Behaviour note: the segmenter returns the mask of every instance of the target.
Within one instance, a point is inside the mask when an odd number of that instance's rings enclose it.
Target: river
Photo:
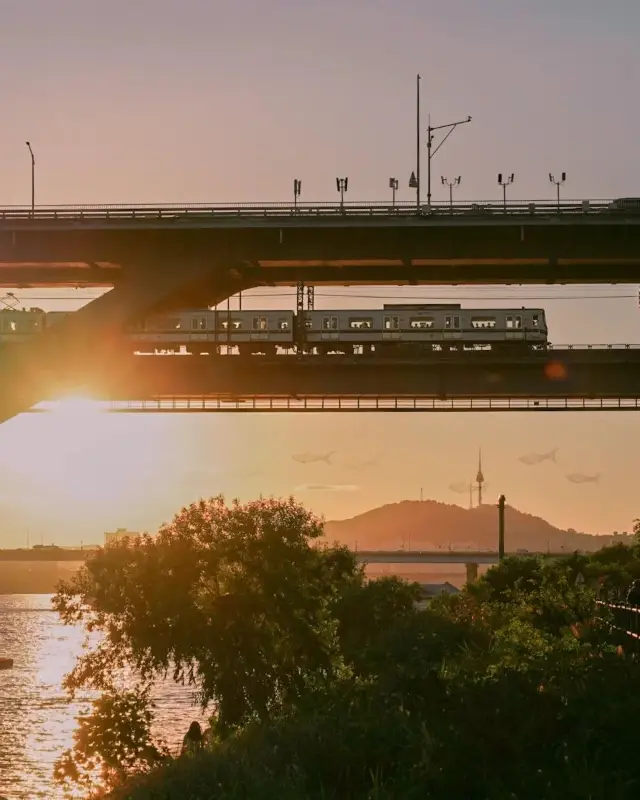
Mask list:
[[[14,658],[14,669],[0,671],[0,795],[12,800],[56,800],[62,796],[52,777],[53,764],[62,751],[71,745],[76,716],[88,706],[89,694],[82,695],[71,703],[62,687],[62,679],[72,668],[82,645],[84,633],[81,628],[65,626],[51,607],[51,595],[0,595],[0,655]],[[165,682],[156,695],[157,708],[156,731],[173,749],[178,746],[191,720],[201,718],[198,710],[192,707],[192,694],[187,688]]]

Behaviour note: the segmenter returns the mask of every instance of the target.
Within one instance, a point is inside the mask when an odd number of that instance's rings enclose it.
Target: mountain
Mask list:
[[[325,522],[325,536],[330,541],[337,541],[357,549],[435,549],[451,545],[457,548],[498,549],[498,515],[496,506],[488,505],[467,509],[454,505],[427,500],[423,501],[407,501],[381,506],[349,519]],[[615,541],[625,541],[625,535],[594,535],[559,529],[543,519],[507,506],[505,510],[505,546],[507,553],[522,549],[531,551],[596,550]]]

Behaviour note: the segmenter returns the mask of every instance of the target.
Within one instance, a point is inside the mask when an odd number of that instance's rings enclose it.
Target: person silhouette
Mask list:
[[[200,724],[196,721],[193,721],[184,737],[181,751],[181,755],[194,755],[203,747],[203,736]]]

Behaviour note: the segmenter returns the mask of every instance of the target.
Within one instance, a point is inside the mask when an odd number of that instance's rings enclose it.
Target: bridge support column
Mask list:
[[[478,579],[478,563],[468,563],[465,565],[466,569],[466,583],[469,585],[476,583]]]
[[[122,283],[29,342],[6,347],[0,354],[0,371],[3,386],[0,395],[0,423],[65,390],[117,367],[118,357],[122,355],[123,334],[126,325],[152,312],[188,306],[196,298],[206,297],[207,301],[218,302],[236,291],[239,280],[221,266],[188,258],[182,263],[161,263],[155,268],[147,264],[126,274]]]

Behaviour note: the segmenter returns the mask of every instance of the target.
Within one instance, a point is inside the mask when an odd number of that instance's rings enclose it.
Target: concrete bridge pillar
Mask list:
[[[466,584],[472,584],[478,581],[478,563],[468,563],[465,565],[466,569]]]

